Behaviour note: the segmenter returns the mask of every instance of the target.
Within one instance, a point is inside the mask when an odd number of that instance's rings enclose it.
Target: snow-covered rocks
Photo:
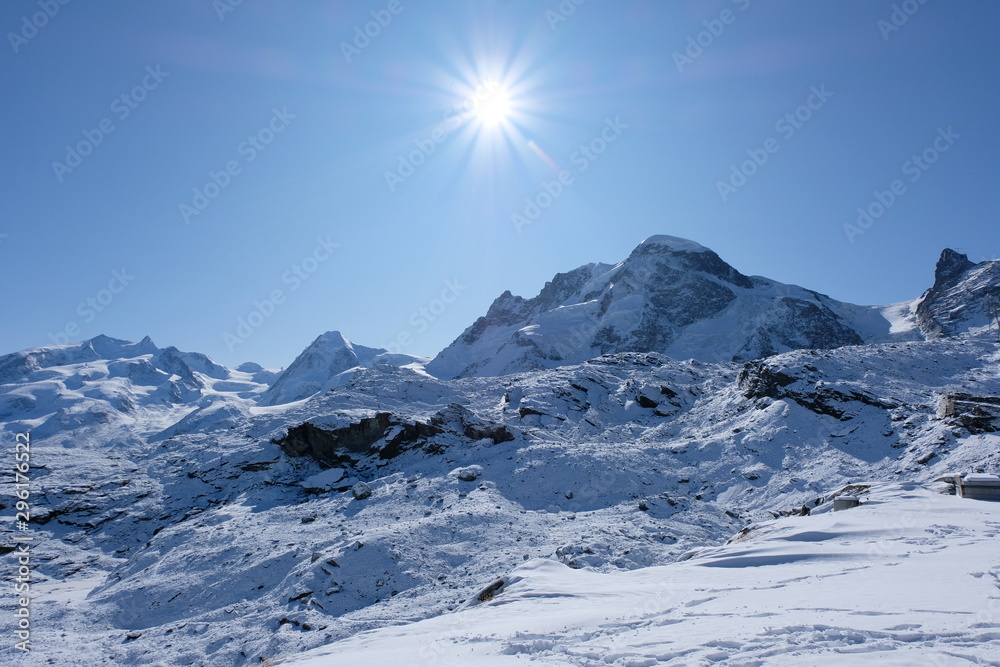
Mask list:
[[[347,477],[347,471],[343,468],[331,468],[310,476],[302,480],[301,484],[308,492],[319,493],[331,490],[341,485],[340,483]]]
[[[370,498],[372,495],[372,489],[366,482],[359,482],[351,488],[352,497],[356,500],[364,500]]]
[[[472,482],[480,478],[484,473],[482,466],[475,465],[458,468],[451,471],[448,475],[461,481]]]

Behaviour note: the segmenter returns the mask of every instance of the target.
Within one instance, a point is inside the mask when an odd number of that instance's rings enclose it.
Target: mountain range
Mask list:
[[[1000,468],[1000,362],[994,322],[1000,262],[973,263],[954,250],[943,251],[930,288],[910,302],[875,307],[848,304],[804,288],[742,274],[705,247],[673,236],[647,238],[619,265],[589,264],[555,277],[531,300],[505,293],[446,349],[430,360],[354,344],[336,330],[320,335],[280,374],[249,362],[230,370],[203,355],[100,336],[80,343],[30,349],[0,357],[0,429],[8,442],[30,437],[31,623],[38,628],[32,655],[0,646],[0,656],[23,664],[250,665],[326,646],[351,646],[404,621],[455,618],[471,648],[491,630],[469,620],[505,605],[503,587],[530,579],[509,601],[555,597],[568,580],[560,568],[609,574],[692,560],[707,590],[726,567],[744,568],[758,587],[760,557],[775,567],[809,558],[838,574],[817,548],[785,549],[783,526],[791,540],[835,539],[852,572],[864,565],[852,555],[875,525],[821,519],[836,497],[873,489],[872,499],[908,508],[942,486],[931,481],[958,472],[996,473]],[[908,523],[903,559],[946,548],[950,536],[988,551],[997,531],[971,514],[948,523],[961,506],[930,503],[936,513],[923,542]],[[656,664],[637,648],[635,660],[602,643],[579,655],[546,637],[519,639],[511,634],[497,650],[561,664]],[[941,642],[962,644],[973,662],[1000,653],[1000,639],[976,615],[956,616],[949,635],[927,635],[928,656]],[[903,630],[861,628],[863,614],[837,629],[885,656],[916,641]],[[760,658],[700,636],[696,628],[682,658],[692,662]],[[984,555],[966,582],[977,596],[995,595],[992,570]],[[0,551],[5,558],[27,533],[0,524]],[[925,602],[915,599],[903,625],[934,624]],[[408,660],[439,665],[448,648],[421,646]],[[781,617],[788,648],[807,640],[808,632]],[[0,510],[12,515],[19,499],[10,483],[0,490]],[[682,604],[695,608],[714,595],[691,590]],[[757,534],[779,541],[738,546]],[[572,588],[581,600],[600,595]],[[788,569],[790,582],[809,574]],[[729,537],[738,545],[717,552]]]
[[[590,264],[556,276],[532,300],[503,293],[491,308],[428,365],[428,371],[443,378],[501,374],[581,362],[595,356],[631,351],[658,352],[680,359],[692,358],[708,362],[755,359],[795,349],[829,349],[841,346],[929,338],[987,324],[986,301],[997,283],[1000,262],[992,261],[977,265],[953,250],[944,250],[938,263],[934,285],[919,298],[903,303],[874,307],[849,304],[808,289],[757,276],[745,276],[712,251],[691,241],[668,236],[653,236],[638,246],[626,260],[615,265]]]

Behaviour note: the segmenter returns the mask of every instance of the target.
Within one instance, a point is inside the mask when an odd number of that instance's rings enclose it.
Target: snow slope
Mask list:
[[[726,664],[741,665],[943,665],[1000,664],[1000,504],[941,495],[934,487],[891,482],[863,489],[863,506],[833,514],[827,502],[807,516],[791,517],[752,526],[725,546],[697,550],[676,563],[626,572],[601,573],[572,569],[553,560],[535,559],[499,579],[500,589],[474,598],[460,611],[420,622],[364,633],[281,663],[290,667],[320,667],[344,663],[416,665],[520,665],[528,661],[536,664],[637,666]]]
[[[441,380],[408,368],[380,365],[355,371],[346,383],[292,404],[263,405],[250,368],[218,380],[192,368],[191,403],[164,401],[163,383],[181,384],[179,375],[136,383],[126,369],[161,365],[157,351],[121,346],[127,360],[91,359],[87,346],[19,352],[35,370],[14,372],[0,389],[7,406],[28,401],[0,425],[4,439],[24,430],[32,431],[33,531],[36,537],[36,595],[33,606],[40,650],[20,664],[251,665],[344,640],[363,632],[440,616],[456,610],[492,582],[539,558],[610,575],[669,564],[695,549],[716,546],[749,525],[823,498],[850,481],[927,481],[950,471],[1000,471],[998,423],[964,414],[961,400],[951,415],[938,413],[944,396],[1000,397],[1000,354],[990,334],[936,340],[790,352],[745,364],[678,361],[656,354],[617,353],[563,368],[507,376]],[[371,498],[355,500],[350,489],[361,480],[372,488]],[[761,635],[759,651],[783,646],[781,636]],[[10,512],[13,489],[0,486],[0,510]],[[0,526],[0,546],[16,543],[10,523]],[[698,569],[705,582],[725,568]],[[0,662],[14,659],[11,647],[0,647]],[[0,597],[1,614],[12,602]]]

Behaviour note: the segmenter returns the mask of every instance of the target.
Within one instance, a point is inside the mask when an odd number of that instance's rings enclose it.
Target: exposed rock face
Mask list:
[[[447,433],[473,441],[488,438],[496,444],[513,440],[514,436],[506,426],[486,422],[462,406],[453,404],[436,413],[428,423],[417,421],[408,422],[390,413],[382,412],[340,428],[323,428],[308,422],[289,429],[285,437],[275,441],[291,457],[311,456],[324,467],[352,466],[363,458],[392,459],[409,450],[425,445],[432,436]]]
[[[490,439],[495,445],[513,440],[514,436],[506,426],[485,421],[466,408],[454,402],[430,419],[430,424],[445,430],[454,430],[459,432],[465,437],[472,440]]]
[[[967,256],[950,249],[944,249],[936,266],[934,285],[924,294],[916,308],[916,313],[920,329],[929,340],[952,335],[973,326],[982,326],[990,324],[989,305],[991,301],[1000,301],[1000,261],[993,260],[976,264],[970,261]]]
[[[290,429],[285,437],[275,442],[291,457],[310,456],[327,468],[354,464],[363,457],[376,456],[383,458],[392,458],[422,437],[426,437],[441,432],[438,428],[418,422],[403,425],[401,421],[389,413],[379,413],[339,429],[324,429],[307,422]],[[376,448],[375,444],[386,437],[393,426],[404,426],[396,435],[384,443],[384,447]]]
[[[706,362],[754,359],[794,349],[829,348],[866,342],[861,330],[880,317],[876,311],[839,302],[806,289],[740,273],[712,251],[693,242],[668,236],[655,236],[641,243],[625,261],[616,265],[590,264],[556,276],[531,300],[504,292],[481,317],[428,365],[428,371],[443,378],[499,375],[577,363],[602,355],[626,352],[659,352],[678,358],[695,358]]]
[[[783,398],[789,394],[784,389],[795,383],[798,378],[778,370],[761,361],[755,361],[744,364],[738,376],[738,385],[744,392],[744,396],[749,399],[770,398],[776,399]]]
[[[823,381],[816,382],[808,375],[816,369],[807,364],[793,374],[790,369],[780,369],[773,367],[766,359],[745,363],[739,374],[737,382],[745,397],[752,400],[765,398],[790,400],[818,414],[831,416],[843,421],[851,421],[853,410],[863,405],[888,410],[898,406],[895,402],[874,396],[868,392],[842,387]]]
[[[955,419],[972,434],[980,434],[1000,431],[1000,397],[990,396],[975,396],[963,393],[950,393],[941,397],[938,407],[938,416],[943,419],[948,418]]]

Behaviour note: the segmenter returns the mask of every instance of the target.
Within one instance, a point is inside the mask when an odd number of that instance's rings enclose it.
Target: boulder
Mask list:
[[[353,496],[356,500],[363,500],[369,498],[372,494],[372,489],[366,482],[359,482],[352,487],[351,492]]]

